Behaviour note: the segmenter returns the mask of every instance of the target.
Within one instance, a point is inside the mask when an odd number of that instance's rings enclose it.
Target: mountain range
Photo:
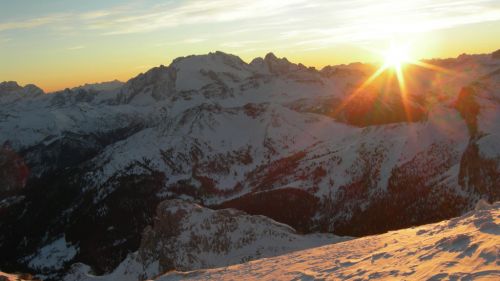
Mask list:
[[[0,269],[7,271],[33,272],[50,280],[70,276],[107,275],[122,271],[139,273],[130,278],[150,278],[170,270],[187,270],[228,265],[349,239],[448,219],[469,212],[481,199],[491,202],[500,200],[500,60],[496,54],[471,55],[424,61],[433,68],[405,66],[405,88],[401,87],[391,70],[375,79],[369,78],[377,69],[377,65],[357,63],[314,69],[270,54],[247,63],[232,54],[215,53],[177,58],[168,66],[155,67],[123,83],[116,81],[87,85],[47,94],[35,85],[20,86],[15,82],[0,82],[0,236]],[[211,241],[214,235],[225,241]]]

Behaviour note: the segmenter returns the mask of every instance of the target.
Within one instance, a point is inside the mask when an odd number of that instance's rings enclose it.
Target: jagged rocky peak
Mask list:
[[[15,81],[5,81],[0,83],[0,91],[3,92],[9,92],[21,89],[23,88]]]
[[[125,85],[122,91],[119,95],[119,102],[126,103],[132,102],[138,104],[146,104],[171,97],[189,98],[196,93],[202,93],[207,96],[214,94],[227,95],[230,91],[228,84],[240,82],[251,75],[252,71],[249,65],[236,56],[217,51],[218,52],[201,55],[194,55],[177,58],[168,66],[161,65],[152,69],[129,80]]]
[[[263,58],[259,57],[255,58],[251,61],[249,65],[252,66],[260,68],[264,67],[266,64]]]
[[[290,62],[289,62],[287,58],[278,58],[273,54],[275,53],[269,53],[264,57],[264,61],[267,65],[271,73],[280,74],[284,74],[293,71],[299,70],[300,68],[299,66]]]
[[[340,77],[349,76],[355,76],[357,75],[361,77],[365,76],[367,73],[371,73],[373,70],[371,66],[366,64],[358,63],[352,63],[348,64],[344,64],[332,66],[330,65],[323,67],[320,71],[321,74],[328,77],[335,76],[342,76]]]
[[[264,60],[267,62],[278,61],[283,60],[288,62],[289,61],[285,58],[279,59],[274,53],[270,52],[265,55]]]
[[[110,91],[118,89],[124,85],[125,83],[115,79],[115,80],[103,82],[93,83],[87,83],[83,85],[70,89],[73,90],[78,90],[95,91],[99,92],[104,91]]]
[[[13,81],[6,81],[0,83],[0,102],[8,102],[15,101],[22,98],[32,98],[44,94],[43,90],[36,86],[32,84],[28,84],[23,87],[18,84],[17,82]]]
[[[168,97],[187,99],[192,99],[194,95],[200,94],[206,97],[231,97],[237,88],[245,87],[240,84],[249,79],[253,79],[259,75],[274,74],[282,74],[287,75],[292,73],[303,74],[319,73],[313,68],[309,68],[304,65],[291,63],[285,58],[277,58],[274,54],[270,53],[263,58],[256,58],[249,64],[243,61],[240,57],[219,51],[201,55],[192,55],[175,59],[168,67],[162,65],[154,68],[128,81],[119,95],[119,101],[127,103],[131,102],[135,103],[146,104],[152,101],[164,100]]]
[[[202,69],[207,70],[212,70],[216,72],[228,72],[232,70],[241,70],[248,66],[241,58],[235,55],[225,53],[220,51],[210,52],[209,54],[201,55],[192,55],[184,57],[180,57],[174,60],[171,65],[172,66],[179,69],[194,70],[192,69],[198,70]]]

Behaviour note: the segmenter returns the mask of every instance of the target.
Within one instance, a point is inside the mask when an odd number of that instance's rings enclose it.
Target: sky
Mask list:
[[[396,41],[411,45],[411,54],[415,59],[454,57],[462,53],[489,53],[500,48],[500,0],[389,0],[385,1],[363,0],[129,0],[122,1],[82,0],[0,0],[0,81],[14,80],[22,84],[32,83],[49,92],[88,83],[118,79],[124,81],[159,64],[168,65],[175,57],[221,51],[237,55],[247,62],[273,51],[278,57],[286,57],[291,61],[317,67],[354,62],[374,62],[380,59],[378,52]]]

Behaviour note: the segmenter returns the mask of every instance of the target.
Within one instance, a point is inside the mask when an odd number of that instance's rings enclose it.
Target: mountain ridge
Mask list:
[[[231,207],[286,223],[303,233],[326,232],[350,236],[361,236],[450,218],[471,210],[479,199],[498,201],[500,151],[498,145],[499,104],[498,75],[484,77],[500,68],[500,62],[489,55],[475,55],[433,62],[451,71],[444,73],[409,66],[407,70],[408,95],[403,99],[396,85],[387,84],[383,75],[361,91],[356,91],[375,67],[368,65],[356,64],[318,71],[270,55],[248,64],[235,57],[220,53],[178,59],[169,66],[156,67],[116,87],[77,88],[15,100],[0,108],[0,132],[0,143],[8,145],[9,149],[0,149],[0,165],[28,167],[29,173],[3,173],[1,181],[21,183],[0,198],[0,251],[8,253],[0,259],[1,268],[46,273],[54,279],[67,271],[73,263],[86,263],[98,274],[110,273],[131,253],[140,248],[142,230],[153,224],[157,205],[168,199],[181,199],[216,208]],[[50,245],[65,245],[74,251],[68,260],[39,269],[31,266],[33,257]],[[300,219],[291,219],[281,212],[298,206],[305,211]],[[280,202],[281,209],[258,202]],[[419,118],[408,118],[407,113]]]

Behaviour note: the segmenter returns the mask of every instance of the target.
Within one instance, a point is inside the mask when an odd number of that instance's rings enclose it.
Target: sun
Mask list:
[[[384,63],[386,67],[391,67],[395,69],[399,69],[405,64],[411,62],[410,50],[408,45],[400,44],[391,44],[390,48],[384,52]]]
[[[412,120],[411,112],[409,109],[410,97],[409,88],[407,84],[407,78],[411,79],[412,76],[405,73],[412,69],[403,66],[409,65],[425,69],[447,75],[457,75],[456,73],[441,66],[432,64],[423,60],[415,59],[410,52],[410,44],[404,44],[392,42],[389,48],[385,51],[377,50],[370,50],[375,54],[379,55],[381,61],[380,65],[377,63],[372,66],[379,65],[374,72],[361,83],[335,110],[336,113],[339,113],[341,109],[364,93],[364,89],[376,82],[375,81],[381,77],[385,79],[388,86],[395,76],[399,89],[399,93],[403,105],[403,109],[407,116],[408,120]]]

